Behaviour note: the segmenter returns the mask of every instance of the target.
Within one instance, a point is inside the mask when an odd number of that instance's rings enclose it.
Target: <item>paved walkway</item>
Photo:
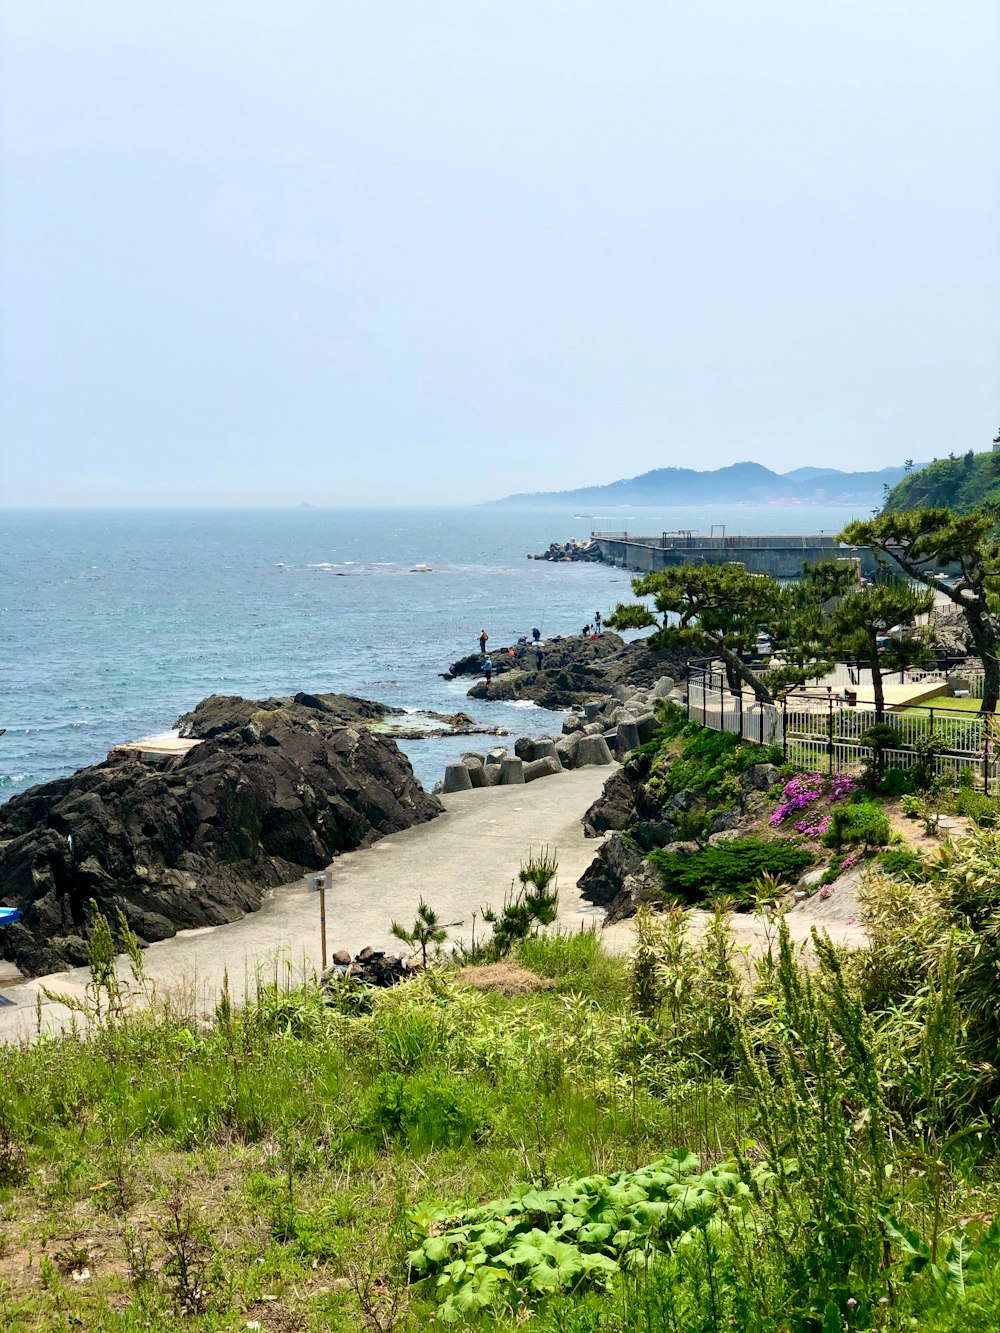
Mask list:
[[[422,896],[446,922],[461,921],[451,936],[470,939],[475,912],[478,934],[483,903],[500,907],[528,851],[547,845],[559,856],[560,924],[570,928],[601,922],[604,913],[581,899],[575,884],[600,845],[583,837],[580,817],[599,794],[612,769],[589,767],[541,779],[527,785],[481,789],[444,796],[445,816],[380,840],[370,848],[342,855],[333,864],[327,896],[328,949],[401,948],[389,932],[393,918],[409,926]],[[320,970],[319,896],[302,880],[273,891],[259,911],[228,925],[185,931],[144,951],[144,963],[158,993],[189,1009],[195,1001],[200,1012],[211,1011],[227,971],[234,996],[253,990],[258,970],[266,978],[296,979]],[[15,1006],[0,1008],[0,1040],[16,1040],[36,1032],[36,1007],[42,988],[82,997],[89,975],[80,968],[16,985],[5,985],[2,992]],[[70,1020],[70,1010],[42,998],[42,1025],[56,1031]],[[620,948],[631,938],[628,928],[612,930]]]
[[[483,903],[499,908],[528,852],[548,846],[559,858],[560,925],[571,930],[602,924],[604,911],[583,900],[575,884],[596,853],[600,842],[584,838],[580,818],[599,794],[612,769],[592,767],[549,777],[524,786],[500,787],[451,794],[443,798],[447,813],[437,819],[383,839],[370,848],[342,855],[333,864],[327,896],[328,956],[341,947],[355,953],[366,945],[398,951],[401,946],[389,933],[392,919],[409,926],[422,897],[448,922],[460,922],[450,937],[470,940],[475,912],[478,936]],[[234,998],[253,992],[257,976],[290,984],[321,970],[319,898],[304,879],[272,891],[259,911],[228,925],[184,931],[143,951],[144,964],[158,996],[168,1000],[192,1020],[212,1012],[227,971]],[[41,988],[82,998],[90,974],[80,968],[17,984],[3,983],[2,993],[14,1006],[0,1008],[0,1041],[29,1039],[37,1030],[39,997],[43,1030],[56,1032],[70,1023],[70,1010],[43,997]],[[811,898],[786,917],[793,940],[806,946],[814,923],[827,929],[836,944],[859,948],[866,942],[852,894],[846,891],[823,903]],[[776,931],[764,918],[736,913],[730,920],[734,938],[754,958],[769,947]],[[602,931],[605,947],[625,953],[635,939],[632,923],[622,922]],[[690,927],[696,937],[704,927],[708,914],[693,910]]]

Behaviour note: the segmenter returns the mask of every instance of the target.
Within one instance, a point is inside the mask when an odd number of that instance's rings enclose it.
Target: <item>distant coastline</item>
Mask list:
[[[731,505],[758,504],[803,506],[811,505],[849,504],[867,508],[881,504],[887,489],[893,487],[906,475],[904,467],[891,467],[869,472],[845,472],[834,469],[805,467],[781,474],[751,461],[708,471],[672,467],[658,469],[603,485],[560,491],[518,493],[486,503],[493,506],[528,506],[535,505],[683,507],[713,503]]]

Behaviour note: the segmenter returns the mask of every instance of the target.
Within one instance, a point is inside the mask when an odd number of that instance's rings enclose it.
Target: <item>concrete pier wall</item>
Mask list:
[[[647,537],[624,534],[593,537],[606,563],[645,574],[686,564],[712,564],[741,563],[749,572],[767,574],[780,579],[794,579],[801,574],[803,565],[844,558],[859,558],[864,576],[874,576],[878,568],[873,553],[867,548],[853,548],[842,545],[834,537],[814,536],[734,537],[675,536]]]

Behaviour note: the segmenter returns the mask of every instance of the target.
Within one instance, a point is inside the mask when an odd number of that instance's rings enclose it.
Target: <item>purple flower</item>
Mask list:
[[[852,1308],[857,1305],[856,1299],[852,1297],[848,1299],[846,1303],[848,1307]]]

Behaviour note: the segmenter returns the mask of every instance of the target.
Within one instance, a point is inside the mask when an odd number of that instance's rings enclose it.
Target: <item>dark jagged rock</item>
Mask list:
[[[374,950],[369,946],[357,953],[353,960],[347,950],[339,950],[333,956],[333,966],[324,973],[322,979],[325,988],[330,991],[345,987],[355,988],[360,987],[387,988],[410,979],[424,970],[419,960]]]
[[[20,908],[22,921],[4,930],[3,943],[8,955],[24,972],[36,975],[84,962],[90,899],[113,918],[119,907],[131,928],[145,943],[169,937],[179,929],[228,923],[259,907],[266,889],[328,865],[335,856],[442,813],[440,802],[423,791],[397,745],[359,725],[345,726],[323,700],[318,707],[299,694],[288,708],[246,700],[208,700],[186,716],[193,730],[210,730],[214,736],[155,769],[128,751],[113,751],[106,762],[17,795],[0,809],[0,902]]]
[[[192,710],[182,715],[175,724],[181,738],[205,740],[252,725],[256,713],[279,712],[291,720],[312,723],[323,721],[340,724],[360,724],[376,722],[386,717],[404,714],[403,709],[352,696],[340,694],[314,694],[300,692],[292,696],[270,698],[263,700],[250,700],[237,696],[212,695],[202,701]]]
[[[585,813],[582,819],[585,837],[598,837],[609,831],[625,829],[635,815],[635,796],[633,787],[624,769],[618,769],[606,782],[601,794]]]
[[[563,709],[614,693],[615,687],[625,685],[648,689],[664,675],[680,680],[687,675],[687,662],[692,655],[683,649],[658,652],[651,651],[643,639],[626,644],[619,635],[605,630],[599,637],[567,636],[545,640],[542,670],[536,672],[533,645],[515,645],[513,653],[505,647],[490,654],[493,665],[493,678],[488,689],[482,677],[483,654],[472,654],[453,663],[443,678],[480,677],[468,692],[470,697],[500,700],[528,699],[546,708]]]

